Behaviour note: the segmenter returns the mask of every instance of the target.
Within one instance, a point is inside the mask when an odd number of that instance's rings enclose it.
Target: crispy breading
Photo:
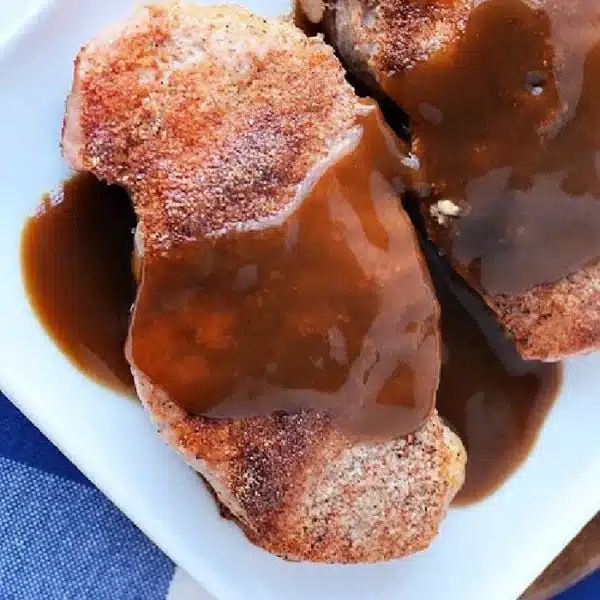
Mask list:
[[[140,10],[131,20],[100,35],[82,49],[76,61],[74,86],[67,105],[63,139],[63,153],[74,168],[91,171],[102,179],[126,186],[131,192],[141,231],[136,241],[144,256],[162,251],[201,232],[211,233],[277,214],[291,204],[313,169],[356,133],[358,114],[366,109],[345,80],[343,68],[320,38],[308,38],[287,21],[261,19],[238,7],[195,8],[177,3]],[[371,562],[404,556],[426,547],[435,535],[448,506],[464,479],[465,453],[461,443],[435,413],[415,435],[385,443],[360,443],[351,439],[325,415],[314,411],[239,419],[211,419],[193,415],[181,409],[133,367],[138,394],[166,440],[211,483],[220,501],[231,511],[253,543],[289,559],[334,562]]]
[[[473,0],[338,0],[325,4],[324,28],[348,68],[378,93],[394,93],[394,79],[402,82],[402,76],[433,57],[450,73],[453,68],[454,49],[465,31],[470,14],[480,3]],[[522,293],[511,295],[487,294],[469,274],[457,264],[452,264],[481,295],[512,338],[524,358],[554,361],[600,349],[600,266],[597,262],[553,283],[536,286]],[[594,18],[590,17],[588,27],[581,27],[581,22],[592,3],[586,0],[563,4],[555,0],[540,0],[523,5],[550,11],[556,22],[554,34],[565,47],[590,44],[598,39]],[[447,250],[456,215],[449,219],[425,202],[422,211],[429,237],[440,247]],[[434,147],[417,147],[414,153],[425,161],[439,150]],[[307,2],[307,11],[318,14],[313,5],[319,0],[299,0],[301,5]],[[411,97],[411,106],[415,108],[421,100]],[[395,102],[403,106],[403,97],[394,97]],[[558,55],[556,69],[564,68]],[[417,126],[413,134],[417,140],[420,132]],[[424,106],[421,110],[437,108]],[[565,27],[556,26],[564,21]],[[419,115],[408,115],[418,119]]]

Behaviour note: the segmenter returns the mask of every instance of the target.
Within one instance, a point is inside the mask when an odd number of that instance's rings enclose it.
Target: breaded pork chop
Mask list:
[[[332,424],[327,415],[315,411],[231,420],[212,420],[192,415],[179,408],[134,369],[137,389],[163,437],[210,483],[222,503],[233,515],[251,541],[269,551],[288,559],[336,563],[369,563],[403,557],[426,548],[436,535],[451,500],[463,484],[466,453],[460,441],[435,412],[421,429],[403,438],[379,443],[358,443]]]
[[[528,143],[528,133],[545,128],[556,116],[551,93],[532,96],[523,82],[517,93],[503,85],[501,70],[513,60],[512,72],[518,81],[526,82],[527,72],[544,74],[544,64],[564,83],[564,72],[573,71],[575,90],[582,85],[577,79],[581,53],[598,42],[598,4],[588,0],[574,2],[493,0],[483,3],[472,0],[339,0],[325,4],[323,25],[347,67],[374,89],[387,94],[408,113],[416,143],[412,150],[421,162],[423,179],[441,193],[424,202],[422,211],[430,238],[449,256],[457,223],[471,208],[461,193],[454,195],[446,190],[452,169],[470,171],[472,181],[487,172],[506,167],[516,150],[522,152],[524,164],[539,150]],[[600,265],[595,261],[556,279],[512,293],[496,293],[486,289],[461,265],[453,261],[453,266],[481,295],[511,337],[524,358],[554,361],[600,348]],[[489,90],[498,97],[504,96],[508,102],[488,105],[482,90]],[[319,18],[319,0],[303,0],[309,13]],[[493,154],[506,141],[508,160]],[[541,48],[550,32],[555,48]],[[565,103],[570,90],[567,85],[560,90]],[[457,99],[454,112],[447,109],[454,94]],[[443,215],[436,205],[440,200],[449,212]],[[449,164],[445,173],[431,165]],[[499,31],[505,37],[500,41],[494,37]],[[567,110],[573,110],[577,102],[571,102]],[[597,127],[588,123],[588,132]],[[477,75],[467,80],[470,71]]]
[[[68,100],[62,143],[64,157],[76,170],[91,171],[103,180],[122,184],[132,193],[141,228],[145,255],[191,239],[201,232],[211,232],[277,214],[293,196],[311,168],[346,138],[360,108],[332,51],[319,40],[306,38],[297,28],[279,21],[265,21],[236,6],[201,7],[176,4],[146,7],[122,25],[109,28],[83,48],[76,59],[73,88]]]
[[[298,0],[299,6],[313,23],[322,22],[328,38],[338,51],[345,64],[356,76],[372,86],[383,90],[387,78],[410,69],[427,60],[456,40],[464,29],[475,0],[334,0],[330,2],[322,0]]]
[[[75,64],[75,81],[67,105],[63,139],[63,153],[72,166],[129,188],[139,220],[140,246],[145,258],[204,232],[215,233],[248,221],[274,216],[286,208],[325,162],[357,134],[357,117],[365,108],[345,81],[343,71],[330,48],[317,38],[309,39],[288,22],[261,19],[238,7],[200,8],[173,4],[142,9],[131,20],[98,36],[82,49]],[[185,412],[140,371],[132,367],[138,394],[165,439],[207,480],[253,542],[288,559],[333,562],[371,562],[404,556],[428,546],[464,476],[465,453],[460,441],[434,413],[421,430],[401,440],[363,443],[349,437],[325,414],[314,411],[235,419],[212,419]]]

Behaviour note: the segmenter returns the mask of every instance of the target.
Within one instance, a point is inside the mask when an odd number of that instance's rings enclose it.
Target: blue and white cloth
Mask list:
[[[97,489],[0,393],[0,600],[211,600],[209,596],[168,558]]]
[[[83,476],[67,459],[0,394],[0,600],[212,600],[189,576],[179,569]],[[600,600],[600,573],[560,596],[560,600]]]

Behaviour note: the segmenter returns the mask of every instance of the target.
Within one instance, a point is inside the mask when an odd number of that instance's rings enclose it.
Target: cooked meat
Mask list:
[[[459,439],[434,413],[420,430],[402,439],[378,443],[357,443],[330,422],[326,415],[311,411],[235,420],[213,420],[194,416],[182,410],[134,370],[138,392],[157,424],[161,434],[213,487],[219,499],[233,514],[251,541],[269,551],[291,560],[340,563],[374,562],[402,557],[426,548],[437,533],[450,501],[463,484],[465,452]]]
[[[261,19],[238,7],[199,7],[177,4],[140,10],[131,20],[98,36],[82,49],[76,61],[73,89],[68,101],[63,136],[63,153],[72,166],[129,188],[139,220],[139,244],[144,261],[202,233],[214,234],[248,221],[270,217],[289,207],[323,162],[330,160],[359,129],[358,116],[366,110],[344,79],[344,72],[330,48],[317,38],[308,38],[288,22]],[[465,452],[460,441],[434,413],[417,433],[392,441],[360,442],[340,428],[326,413],[313,410],[234,419],[212,419],[183,411],[158,385],[132,366],[138,394],[167,441],[210,482],[221,502],[230,510],[253,543],[289,559],[334,562],[371,562],[400,557],[425,548],[435,535],[448,506],[464,479]]]
[[[300,6],[311,21],[323,20],[324,29],[329,39],[339,52],[349,70],[371,85],[385,90],[387,78],[411,69],[419,64],[427,61],[450,45],[462,34],[475,0],[340,0],[329,2],[318,0],[298,0]]]
[[[68,101],[63,136],[63,152],[67,161],[78,170],[91,171],[104,181],[120,183],[134,194],[135,207],[141,226],[145,255],[197,237],[199,233],[229,228],[241,222],[273,216],[289,203],[311,167],[341,142],[355,122],[360,107],[330,49],[316,39],[309,39],[293,26],[255,17],[239,7],[200,7],[175,5],[150,7],[119,27],[110,28],[83,48],[76,60],[73,89]]]
[[[464,1],[378,0],[340,0],[325,10],[324,25],[346,64],[373,87],[390,95],[409,115],[414,140],[413,151],[420,161],[422,179],[429,194],[421,203],[428,234],[464,278],[480,292],[525,358],[553,361],[600,348],[600,241],[600,184],[591,164],[600,144],[596,133],[600,124],[597,81],[600,74],[599,3],[588,0],[567,3],[547,0],[535,3],[513,0]]]

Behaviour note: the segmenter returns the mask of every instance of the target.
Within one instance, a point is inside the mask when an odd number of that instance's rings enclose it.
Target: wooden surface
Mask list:
[[[594,520],[589,523],[579,535],[545,571],[527,591],[520,600],[547,600],[575,583],[596,569],[600,568],[600,512]]]

